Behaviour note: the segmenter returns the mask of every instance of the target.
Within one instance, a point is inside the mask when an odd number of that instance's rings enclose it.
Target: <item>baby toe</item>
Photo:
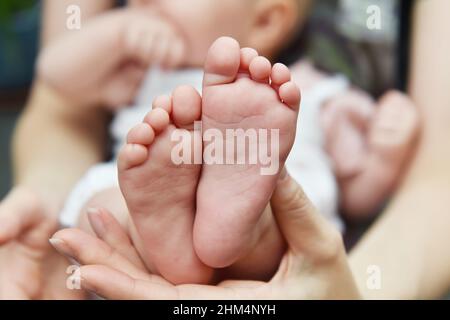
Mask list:
[[[301,100],[301,96],[300,91],[298,87],[294,82],[290,81],[289,81],[280,86],[279,91],[279,95],[281,100],[288,106],[295,110],[299,109],[299,105]]]
[[[161,132],[168,126],[170,122],[170,118],[168,112],[160,108],[156,108],[148,113],[149,114],[145,117],[144,122],[150,125],[156,133],[160,133]]]
[[[214,42],[209,50],[205,62],[204,71],[205,73],[203,87],[230,83],[234,81],[238,73],[240,62],[240,47],[237,41],[228,37],[221,37]]]
[[[160,108],[164,110],[169,114],[171,114],[172,110],[172,99],[170,96],[166,95],[161,95],[154,99],[152,106],[154,110],[155,109]]]
[[[258,53],[255,49],[251,48],[242,48],[240,54],[241,58],[240,63],[240,70],[248,73],[251,62],[257,57],[258,57]]]
[[[144,163],[148,156],[148,148],[142,145],[138,144],[126,144],[122,149],[119,154],[118,159],[118,166],[119,172],[127,170],[140,165]]]
[[[251,78],[255,81],[260,82],[269,83],[270,73],[271,75],[271,69],[272,69],[270,61],[266,58],[261,56],[258,56],[252,60],[249,67]]]
[[[272,85],[276,88],[278,88],[285,83],[290,81],[291,79],[291,73],[288,67],[283,64],[279,63],[278,63],[273,66],[271,74],[271,81]]]
[[[173,112],[172,117],[175,124],[180,127],[183,127],[191,125],[197,120],[199,120],[201,116],[201,107],[202,101],[200,96],[198,92],[193,87],[189,86],[179,86],[174,90],[173,95]]]

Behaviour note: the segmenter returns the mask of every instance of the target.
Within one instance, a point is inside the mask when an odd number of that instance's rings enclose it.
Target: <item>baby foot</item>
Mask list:
[[[197,192],[197,211],[194,228],[194,244],[197,254],[204,263],[212,267],[219,268],[229,266],[248,253],[260,236],[257,231],[261,215],[268,204],[280,171],[283,167],[294,141],[300,100],[299,88],[292,82],[289,69],[281,64],[271,65],[269,61],[252,49],[240,49],[239,44],[233,39],[224,37],[217,40],[210,49],[205,64],[202,105],[202,121],[203,137],[205,141],[209,131],[222,134],[213,141],[215,146],[222,144],[226,151],[230,151],[226,146],[235,141],[234,137],[227,136],[228,129],[234,129],[233,133],[240,129],[258,136],[257,141],[248,136],[246,142],[236,143],[237,148],[244,146],[228,158],[234,164],[216,164],[208,163],[208,150],[212,143],[204,142],[204,162]],[[262,151],[267,155],[271,152],[272,163],[264,163],[258,153]],[[246,157],[244,163],[236,163],[244,150]],[[270,138],[265,141],[258,135],[262,133]],[[253,156],[258,159],[256,164],[249,161]],[[274,170],[267,170],[270,165],[275,165]]]
[[[174,283],[208,283],[213,272],[197,258],[193,246],[192,233],[195,210],[196,190],[202,165],[192,164],[175,165],[170,156],[175,143],[171,138],[172,134],[183,134],[189,140],[194,141],[194,135],[199,134],[189,129],[181,129],[191,127],[195,120],[199,120],[201,113],[201,97],[192,87],[182,86],[175,90],[172,97],[160,97],[155,100],[153,110],[146,116],[145,120],[130,131],[127,140],[127,144],[119,154],[118,165],[120,186],[128,207],[132,223],[130,233],[134,243],[149,269],[153,268],[168,280]],[[192,143],[192,155],[196,144]]]

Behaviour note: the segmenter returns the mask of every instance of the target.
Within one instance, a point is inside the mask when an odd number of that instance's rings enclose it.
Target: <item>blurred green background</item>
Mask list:
[[[23,106],[33,74],[34,62],[37,52],[38,44],[40,5],[40,1],[34,0],[1,0],[0,3],[0,199],[6,194],[10,186],[11,179],[10,160],[10,143],[11,133],[20,110]]]
[[[6,111],[2,110],[0,113],[0,155],[1,153],[0,162],[0,200],[6,194],[9,188],[11,179],[10,171],[10,158],[9,154],[10,146],[10,136],[17,117],[18,112],[12,111]]]

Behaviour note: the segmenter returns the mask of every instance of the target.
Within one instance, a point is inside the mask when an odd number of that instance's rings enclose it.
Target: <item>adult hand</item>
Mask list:
[[[131,8],[110,11],[95,18],[83,25],[81,30],[68,32],[45,47],[39,58],[38,67],[38,77],[45,82],[55,88],[76,105],[99,105],[109,107],[113,109],[131,103],[150,65],[156,65],[167,68],[173,68],[179,66],[182,62],[184,54],[184,41],[172,24],[164,20],[159,16],[150,12],[141,12]]]
[[[144,268],[132,262],[135,252],[129,240],[124,232],[109,214],[103,213],[101,232],[104,236],[99,239],[88,235],[79,230],[71,229],[60,231],[54,235],[52,241],[58,251],[79,261],[82,265],[80,272],[82,287],[108,299],[358,299],[359,294],[348,265],[345,251],[340,234],[318,214],[297,183],[285,172],[280,179],[272,200],[272,206],[280,228],[286,239],[289,247],[275,276],[268,282],[242,281],[224,281],[216,286],[194,285],[184,285],[174,286],[158,276],[148,274]],[[120,243],[120,248],[116,247]]]
[[[64,275],[60,280],[54,277],[52,271],[64,261],[55,254],[48,242],[49,236],[57,230],[57,223],[56,216],[49,213],[52,209],[45,205],[35,193],[23,187],[17,187],[10,192],[0,204],[0,299],[33,299],[68,298],[74,296],[65,287]],[[82,292],[76,292],[77,297]]]

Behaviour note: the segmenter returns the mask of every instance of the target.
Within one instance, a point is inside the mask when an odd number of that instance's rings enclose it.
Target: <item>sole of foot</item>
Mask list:
[[[222,133],[222,137],[226,137],[226,133],[229,129],[266,134],[267,141],[250,142],[246,148],[248,158],[244,164],[212,164],[204,163],[197,193],[197,212],[194,227],[194,245],[199,258],[206,264],[215,268],[221,268],[229,266],[248,253],[258,239],[257,225],[262,213],[268,204],[280,172],[295,140],[296,126],[301,98],[299,89],[291,80],[291,74],[288,68],[280,63],[272,66],[268,59],[258,55],[255,50],[248,48],[241,49],[236,40],[224,37],[218,39],[210,48],[204,67],[204,78],[202,104],[202,128],[204,133],[211,129]],[[261,147],[267,148],[271,161],[270,165],[262,163],[261,159],[255,154],[255,150],[261,151]],[[274,171],[269,174],[262,174],[265,168],[274,164],[278,163]],[[256,164],[247,160],[253,156],[259,158]],[[224,138],[220,142],[225,146],[231,139]],[[204,155],[208,147],[208,143],[204,143]],[[277,132],[278,137],[272,133]]]
[[[165,278],[175,284],[188,283],[209,283],[213,271],[199,260],[194,250],[192,233],[195,213],[196,191],[202,165],[194,164],[175,164],[172,155],[174,143],[173,135],[184,136],[188,141],[193,142],[197,133],[192,130],[193,121],[199,120],[201,115],[201,97],[194,88],[182,86],[176,89],[171,96],[162,96],[155,99],[152,110],[143,121],[130,131],[127,138],[127,143],[121,151],[118,160],[119,180],[122,193],[126,201],[131,219],[130,233],[134,243],[147,266],[152,266]]]

